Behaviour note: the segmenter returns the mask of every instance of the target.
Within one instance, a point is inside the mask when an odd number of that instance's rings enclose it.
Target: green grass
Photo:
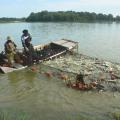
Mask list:
[[[77,117],[73,119],[74,118],[66,119],[69,120],[96,120],[98,119],[93,119],[88,117],[84,117],[81,115]]]
[[[13,110],[15,111],[11,110],[12,111],[8,110],[10,111],[6,110],[0,110],[0,120],[36,120],[37,119],[38,120],[38,118],[33,118],[36,116],[31,116],[31,114],[26,111],[24,111],[24,112],[20,110],[21,111],[17,111]],[[111,116],[108,116],[109,120],[120,120],[120,113],[119,112],[116,112],[108,114]],[[95,119],[87,117],[84,117],[80,115],[81,116],[76,116],[76,118],[69,118],[66,120],[97,120],[97,118]]]
[[[0,120],[36,120],[36,118],[32,119],[34,118],[31,118],[30,114],[28,114],[25,112],[19,112],[21,111],[17,112],[19,111],[13,112],[9,112],[11,111],[7,112],[9,111],[0,111]],[[74,120],[92,120],[94,119],[87,118],[80,116],[75,119]],[[73,120],[72,118],[70,119],[66,119],[69,120]],[[37,118],[37,120],[38,120],[38,119]]]
[[[116,112],[112,114],[114,119],[115,120],[120,120],[120,113],[116,113]]]
[[[30,120],[30,117],[28,117],[27,113],[21,112],[12,113],[12,115],[10,112],[4,111],[0,111],[0,120]]]

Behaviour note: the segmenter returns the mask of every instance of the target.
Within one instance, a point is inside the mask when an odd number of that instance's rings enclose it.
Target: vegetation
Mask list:
[[[20,111],[12,112],[4,111],[0,111],[0,120],[37,120],[40,118],[36,116],[37,117],[32,116],[29,114],[25,112]],[[78,116],[80,117],[75,119],[74,120],[92,120],[94,119],[87,118],[80,116]],[[73,120],[73,119],[67,119],[68,120]]]
[[[21,22],[25,21],[25,18],[10,18],[2,17],[4,18],[0,18],[0,22]]]
[[[0,22],[26,22],[24,21],[29,22],[103,22],[101,21],[105,22],[103,21],[110,22],[114,22],[112,21],[120,22],[120,16],[116,16],[115,18],[112,14],[109,14],[108,15],[101,13],[97,14],[93,12],[92,13],[88,12],[82,12],[68,11],[64,11],[50,12],[46,10],[36,13],[32,12],[27,18],[8,18],[6,17],[0,18]]]
[[[107,14],[109,15],[103,14],[101,13],[97,14],[93,12],[93,13],[86,12],[82,12],[68,11],[61,11],[53,12],[49,12],[45,10],[46,11],[37,12],[39,13],[34,13],[32,12],[26,19],[26,21],[31,22],[50,22],[48,21],[55,22],[63,22],[61,21],[66,22],[89,22],[104,21],[109,21],[111,22],[116,21],[120,21],[120,16],[113,17],[113,15],[111,14]]]
[[[12,112],[4,111],[0,111],[0,120],[31,120],[30,117],[29,115],[28,117],[28,114],[24,112],[20,111],[21,112]]]
[[[37,117],[35,113],[35,116],[30,113],[26,111],[21,110],[9,109],[8,110],[6,109],[2,110],[0,110],[0,120],[34,120],[32,119],[37,120],[39,119],[39,114]],[[120,113],[119,112],[116,112],[108,114],[108,119],[111,120],[120,120]],[[74,117],[74,120],[98,120],[98,118],[97,117],[93,118],[88,117],[84,117],[80,115],[78,117],[77,115],[75,119]],[[73,120],[73,119],[72,117],[71,119],[69,118],[65,120]]]
[[[113,118],[116,120],[120,120],[120,113],[113,113]]]

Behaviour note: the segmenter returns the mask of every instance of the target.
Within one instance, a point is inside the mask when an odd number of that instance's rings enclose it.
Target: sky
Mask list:
[[[0,0],[0,17],[17,17],[19,18],[24,17],[28,17],[31,12],[39,12],[43,10],[54,11],[69,11],[69,10],[81,12],[92,12],[108,14],[110,13],[114,15],[114,16],[119,15],[120,15],[120,0]]]

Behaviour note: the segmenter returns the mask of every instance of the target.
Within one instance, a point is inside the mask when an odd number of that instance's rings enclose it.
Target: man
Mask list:
[[[30,65],[33,63],[33,57],[34,49],[32,44],[31,43],[32,38],[28,31],[29,30],[24,29],[26,30],[23,30],[23,35],[21,37],[22,44],[24,48],[25,55],[27,56],[27,62],[28,60],[27,64]]]
[[[22,44],[24,48],[25,52],[30,50],[30,46],[32,45],[31,42],[32,38],[30,34],[29,35],[28,30],[24,29],[26,30],[23,30],[23,35],[21,37]]]
[[[16,53],[16,47],[17,47],[15,43],[14,43],[12,38],[9,36],[8,35],[7,40],[5,43],[4,48],[5,46],[5,51],[8,61],[9,66],[11,66],[12,67],[14,62],[14,58]]]

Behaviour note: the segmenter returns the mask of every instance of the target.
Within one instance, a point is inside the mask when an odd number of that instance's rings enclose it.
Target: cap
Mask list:
[[[10,36],[7,36],[7,40],[12,40],[14,39]]]
[[[28,31],[29,30],[25,29],[24,28],[23,33],[28,33]]]

